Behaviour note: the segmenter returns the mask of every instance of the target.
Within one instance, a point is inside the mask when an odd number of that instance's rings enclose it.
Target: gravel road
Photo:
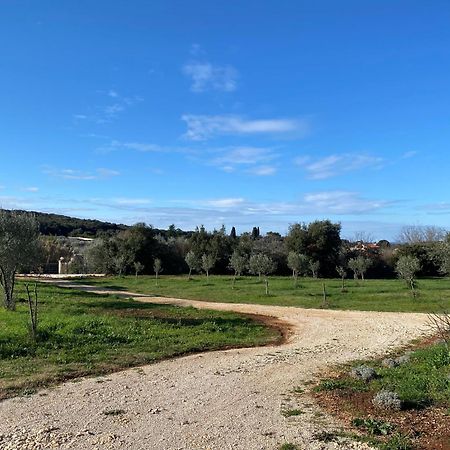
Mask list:
[[[28,397],[19,397],[0,402],[0,449],[113,449],[152,450],[201,449],[220,450],[235,449],[250,450],[277,449],[285,442],[295,443],[302,449],[368,449],[367,445],[341,439],[326,443],[319,438],[324,431],[340,430],[340,426],[322,412],[308,395],[308,383],[332,364],[383,354],[424,334],[427,315],[415,314],[317,310],[288,307],[204,302],[165,298],[154,298],[126,293],[141,301],[264,315],[286,324],[290,331],[287,342],[276,346],[208,352],[165,361],[100,377],[87,378],[42,390]],[[297,416],[285,417],[282,412],[299,408],[303,413]],[[83,286],[86,291],[101,292],[105,290]],[[305,390],[304,394],[292,393],[297,386]],[[66,281],[65,287],[81,288]]]

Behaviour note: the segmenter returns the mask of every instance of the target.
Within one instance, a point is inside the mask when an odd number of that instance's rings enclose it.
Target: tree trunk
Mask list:
[[[192,271],[192,268],[189,268],[189,271],[188,280],[191,280],[192,279],[191,275]]]
[[[269,282],[267,277],[266,276],[264,280],[265,282],[265,292],[267,296],[269,293]]]
[[[37,283],[34,284],[34,300],[31,295],[28,284],[25,285],[27,293],[29,309],[30,319],[30,330],[31,336],[34,342],[36,342],[37,334],[37,329],[38,305]]]
[[[325,308],[328,306],[327,299],[327,295],[326,290],[325,283],[322,284],[323,290],[323,302],[322,307]]]
[[[346,277],[342,276],[342,291],[346,290],[345,289],[345,278]]]
[[[414,298],[416,297],[416,293],[414,284],[414,280],[412,278],[410,281],[410,285],[413,297]]]
[[[4,269],[1,269],[1,276],[0,280],[4,290],[4,305],[6,309],[11,310],[15,310],[14,294],[15,280],[15,269],[10,273],[5,273]]]
[[[236,279],[236,271],[233,277],[232,284],[232,289],[236,288],[235,287]]]

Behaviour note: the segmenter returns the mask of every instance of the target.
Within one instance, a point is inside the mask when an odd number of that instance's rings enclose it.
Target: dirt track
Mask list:
[[[302,449],[369,448],[364,445],[345,441],[324,443],[317,437],[321,431],[340,429],[330,418],[322,415],[307,394],[300,395],[292,393],[293,388],[303,386],[328,365],[384,353],[421,335],[425,329],[426,315],[414,314],[319,310],[257,305],[218,303],[149,297],[128,293],[141,301],[174,304],[271,316],[288,325],[290,329],[289,339],[280,346],[219,351],[183,357],[117,373],[108,376],[84,379],[78,382],[69,382],[52,389],[47,389],[29,397],[14,398],[0,403],[0,449],[42,448],[163,450],[186,449],[237,449],[248,450],[276,449],[285,442],[295,443]],[[282,410],[301,409],[304,413],[287,419],[282,414]],[[123,410],[117,415],[105,415],[104,411]],[[100,291],[85,286],[84,289],[94,292]]]

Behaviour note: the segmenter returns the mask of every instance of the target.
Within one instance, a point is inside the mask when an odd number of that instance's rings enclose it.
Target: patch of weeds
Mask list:
[[[373,437],[358,434],[350,432],[341,432],[337,435],[343,438],[351,439],[351,440],[363,443],[366,443],[373,447],[377,447],[380,445],[380,441],[377,439]]]
[[[117,416],[122,415],[126,413],[126,411],[122,409],[114,409],[110,410],[107,410],[103,411],[103,414],[107,416]]]
[[[279,450],[298,450],[299,448],[295,445],[291,443],[285,443],[280,446]]]
[[[304,389],[302,387],[298,386],[299,387],[295,387],[292,391],[293,393],[300,394],[304,393]]]
[[[352,425],[367,432],[371,435],[378,436],[386,436],[392,433],[394,426],[388,422],[383,422],[385,421],[369,418],[356,418],[352,421]]]
[[[33,394],[37,393],[37,389],[31,388],[26,388],[22,390],[19,395],[24,397],[33,395]]]
[[[413,450],[413,445],[410,438],[408,436],[401,433],[397,433],[391,437],[388,442],[384,443],[379,446],[380,450]]]
[[[283,410],[282,413],[283,416],[286,417],[298,416],[304,414],[304,413],[302,410],[298,409],[291,409],[287,410]]]

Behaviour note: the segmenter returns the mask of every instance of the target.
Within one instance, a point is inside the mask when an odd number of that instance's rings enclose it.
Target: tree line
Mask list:
[[[15,275],[19,271],[43,271],[45,264],[57,262],[61,256],[71,261],[70,270],[75,273],[136,274],[190,274],[204,272],[208,278],[210,274],[233,274],[235,278],[246,273],[253,274],[266,279],[268,274],[292,275],[295,280],[300,276],[325,277],[340,277],[343,281],[349,276],[363,279],[367,277],[382,278],[401,276],[413,286],[413,278],[418,275],[442,275],[450,272],[450,235],[422,229],[421,239],[411,239],[406,243],[394,246],[384,240],[374,244],[347,241],[341,238],[341,225],[327,220],[319,220],[309,223],[296,223],[291,225],[285,236],[271,231],[261,236],[258,226],[238,236],[234,226],[228,234],[224,226],[220,230],[207,231],[202,225],[188,234],[172,226],[164,233],[144,223],[139,223],[113,233],[102,234],[89,245],[76,249],[67,239],[42,235],[38,218],[32,213],[0,210],[0,282],[4,291],[4,302],[6,307],[13,308]],[[416,230],[408,236],[417,236],[420,230]]]

